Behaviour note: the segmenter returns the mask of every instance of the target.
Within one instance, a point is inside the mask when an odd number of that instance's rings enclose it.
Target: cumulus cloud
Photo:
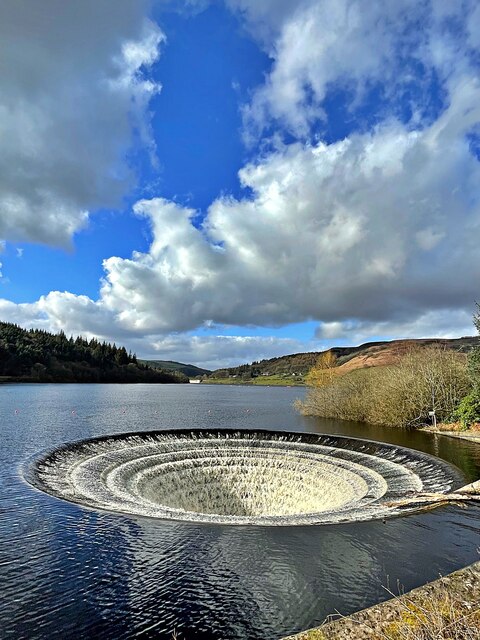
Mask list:
[[[241,170],[240,179],[254,194],[247,199],[220,198],[212,204],[200,229],[194,211],[160,198],[139,201],[133,209],[150,223],[153,239],[148,253],[135,252],[129,260],[113,256],[104,262],[105,276],[99,301],[70,294],[51,293],[36,304],[52,326],[131,337],[185,331],[209,325],[282,325],[314,318],[326,324],[326,338],[334,335],[328,327],[354,320],[364,328],[369,322],[374,332],[416,325],[429,313],[444,314],[455,309],[470,313],[480,280],[480,261],[477,244],[480,222],[478,191],[480,165],[464,135],[480,116],[480,82],[469,80],[457,88],[448,110],[429,128],[411,132],[398,123],[390,123],[374,131],[331,144],[290,145]]]
[[[36,301],[32,303],[23,303],[17,304],[5,299],[0,299],[0,317],[2,321],[11,322],[30,328],[37,328],[55,332],[63,330],[68,334],[81,334],[87,337],[104,337],[108,336],[110,325],[113,319],[109,313],[103,310],[101,303],[93,301],[88,296],[78,295],[67,292],[52,291],[48,295],[42,296]]]
[[[63,331],[68,335],[81,335],[88,339],[95,337],[120,344],[127,344],[130,349],[141,357],[151,359],[164,359],[185,362],[191,362],[208,369],[213,369],[296,352],[314,350],[318,348],[318,343],[275,337],[173,334],[169,335],[145,334],[123,328],[114,312],[109,310],[100,302],[95,302],[85,296],[76,296],[67,292],[52,292],[33,303],[16,304],[0,298],[0,316],[3,321],[11,322],[30,328],[37,328],[55,332]]]
[[[138,201],[134,211],[150,221],[154,240],[148,253],[135,253],[131,259],[111,258],[104,263],[106,273],[100,299],[125,329],[144,332],[189,330],[208,323],[258,325],[280,325],[314,318],[327,322],[353,318],[375,322],[417,316],[430,309],[468,308],[479,293],[480,265],[476,240],[480,223],[480,213],[477,189],[480,179],[480,166],[465,137],[473,121],[480,119],[480,84],[470,80],[458,88],[447,111],[432,126],[421,131],[409,131],[397,123],[329,145],[290,145],[241,170],[241,181],[253,191],[253,198],[241,200],[222,198],[213,203],[200,229],[194,225],[195,212],[163,199]]]
[[[87,225],[90,209],[117,205],[133,177],[125,161],[125,154],[133,142],[133,129],[139,130],[142,142],[152,147],[146,108],[149,98],[161,88],[146,77],[145,71],[157,60],[159,46],[164,37],[159,28],[145,18],[146,2],[134,0],[119,0],[112,11],[112,4],[103,0],[87,0],[80,2],[63,2],[55,0],[42,3],[20,0],[0,3],[0,137],[2,149],[0,156],[0,238],[14,241],[24,240],[54,245],[68,246],[74,233]]]
[[[457,338],[463,336],[470,336],[472,332],[472,321],[473,303],[470,310],[459,309],[445,309],[441,311],[428,311],[408,321],[402,321],[388,320],[380,322],[371,322],[350,320],[326,322],[319,325],[315,333],[315,338],[320,341],[333,341],[336,345],[340,342],[347,344],[360,344],[380,337],[400,339],[417,338]]]
[[[242,15],[251,32],[262,44],[272,61],[272,67],[263,84],[257,88],[252,100],[243,107],[248,138],[255,137],[272,126],[272,121],[297,136],[308,138],[313,125],[325,119],[324,100],[333,91],[345,91],[349,98],[349,108],[354,111],[371,89],[377,89],[377,98],[388,101],[389,113],[395,112],[400,103],[409,99],[412,123],[432,114],[431,95],[432,84],[446,82],[452,74],[459,74],[467,68],[473,51],[479,46],[477,25],[479,21],[478,3],[473,1],[425,2],[406,0],[399,2],[364,2],[360,0],[305,0],[285,1],[227,0],[227,4]]]
[[[290,353],[295,353],[306,350],[313,350],[311,344],[307,345],[299,340],[283,338],[248,336],[200,336],[175,335],[155,339],[147,346],[144,342],[137,345],[152,359],[169,359],[182,362],[193,362],[205,368],[214,370],[223,367],[234,366],[240,363],[249,362],[276,357]]]
[[[480,85],[473,61],[478,16],[473,3],[370,3],[302,0],[291,2],[229,0],[272,56],[272,70],[246,110],[247,120],[259,130],[268,125],[287,130],[298,139],[251,161],[238,175],[249,196],[241,199],[224,196],[214,201],[203,218],[194,210],[160,197],[138,201],[133,211],[150,225],[153,241],[147,253],[134,252],[129,259],[112,256],[104,261],[105,273],[98,300],[55,291],[28,306],[0,301],[0,311],[6,319],[22,318],[21,322],[125,341],[140,353],[214,366],[305,349],[300,343],[265,339],[179,335],[215,325],[277,326],[314,319],[320,323],[315,339],[359,342],[378,335],[395,337],[448,336],[471,333],[470,316],[480,281],[480,259],[477,240],[480,227],[480,165],[469,138],[480,122]],[[313,137],[311,124],[324,116],[323,101],[333,86],[351,89],[351,108],[375,82],[393,96],[410,82],[421,85],[436,77],[443,106],[434,117],[414,116],[428,90],[422,86],[412,98],[412,117],[408,123],[393,110],[385,114],[379,124],[328,144]],[[155,29],[140,37],[122,37],[120,46],[122,65],[113,57],[107,92],[131,91],[131,84],[140,83],[139,113],[143,113],[147,99],[156,88],[138,76],[139,70],[154,61],[161,36]],[[414,64],[420,64],[412,81],[409,74]],[[148,125],[142,134],[148,142]],[[83,224],[77,215],[73,226]],[[415,28],[425,18],[424,29]]]

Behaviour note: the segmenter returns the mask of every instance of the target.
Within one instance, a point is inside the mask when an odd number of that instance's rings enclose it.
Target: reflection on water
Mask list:
[[[457,464],[473,479],[480,476],[480,453],[471,443],[352,424],[303,418],[294,413],[290,403],[302,390],[271,388],[176,386],[14,385],[0,387],[1,446],[0,451],[0,579],[2,586],[0,628],[5,638],[171,638],[174,628],[182,639],[272,639],[317,623],[334,610],[346,613],[369,605],[387,595],[382,585],[389,583],[395,591],[397,579],[408,589],[477,559],[480,525],[480,510],[450,507],[387,521],[296,528],[225,527],[150,520],[83,509],[32,489],[21,479],[21,465],[33,454],[68,440],[133,430],[196,427],[264,428],[335,433],[388,441],[437,454]]]

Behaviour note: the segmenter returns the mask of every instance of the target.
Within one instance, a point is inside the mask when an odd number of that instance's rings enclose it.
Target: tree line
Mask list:
[[[186,377],[151,368],[137,361],[136,354],[127,351],[124,346],[102,342],[93,337],[90,341],[80,337],[67,336],[63,331],[55,334],[39,329],[26,330],[13,323],[0,322],[0,376],[9,379],[36,381],[79,382],[186,382]]]

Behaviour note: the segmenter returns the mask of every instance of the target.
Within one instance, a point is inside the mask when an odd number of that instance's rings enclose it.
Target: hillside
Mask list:
[[[153,360],[139,360],[139,362],[155,369],[161,369],[165,371],[169,371],[180,372],[190,378],[193,378],[199,376],[210,375],[212,371],[198,367],[194,365],[181,363],[173,361]]]
[[[431,339],[401,340],[366,343],[355,347],[335,347],[330,350],[337,358],[337,365],[346,371],[358,368],[391,364],[400,355],[413,347],[423,347],[437,345],[462,352],[468,352],[475,346],[479,345],[479,337],[463,337],[456,339]],[[252,379],[263,376],[303,377],[316,362],[321,354],[326,352],[309,352],[288,355],[255,362],[231,368],[221,369],[212,372],[211,377],[217,379]]]
[[[135,355],[128,353],[125,348],[92,339],[88,341],[80,337],[68,339],[64,333],[53,334],[40,330],[25,330],[14,324],[0,322],[0,381],[24,382],[103,382],[134,383],[138,382],[159,383],[176,383],[189,381],[181,373],[175,374],[150,368],[138,362]]]

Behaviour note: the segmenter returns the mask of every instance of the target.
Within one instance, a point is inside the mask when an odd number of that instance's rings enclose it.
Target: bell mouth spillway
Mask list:
[[[86,440],[61,446],[35,460],[27,472],[27,480],[37,488],[61,498],[89,507],[134,515],[222,524],[283,525],[321,524],[390,517],[400,513],[388,503],[421,491],[445,493],[462,484],[462,475],[455,467],[430,455],[388,444],[336,436],[265,431],[201,430],[178,430],[123,434]]]

